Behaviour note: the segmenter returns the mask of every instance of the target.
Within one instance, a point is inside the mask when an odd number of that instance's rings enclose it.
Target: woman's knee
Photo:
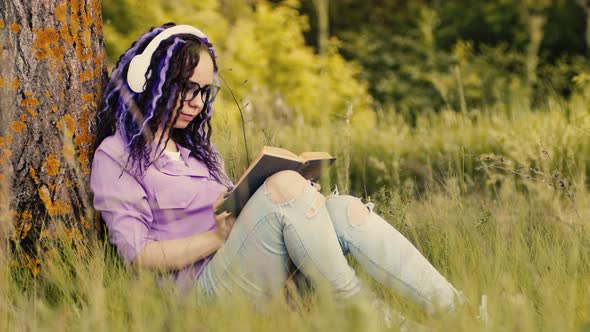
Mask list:
[[[326,203],[326,206],[332,218],[336,228],[346,224],[354,226],[359,226],[366,222],[371,212],[369,208],[357,197],[346,195],[335,196],[329,197]]]
[[[277,203],[284,203],[289,201],[303,193],[304,189],[309,185],[309,181],[305,179],[298,173],[294,171],[286,170],[274,174],[267,179],[265,183],[265,186],[270,196],[271,200]]]

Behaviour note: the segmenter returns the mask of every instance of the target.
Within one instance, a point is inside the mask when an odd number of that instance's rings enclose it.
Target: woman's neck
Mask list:
[[[161,141],[164,145],[163,149],[168,151],[179,152],[178,148],[176,144],[172,138],[168,139],[169,138],[168,134],[164,133],[162,129],[160,128],[159,127],[154,136],[154,138],[155,142],[159,142],[161,138]]]

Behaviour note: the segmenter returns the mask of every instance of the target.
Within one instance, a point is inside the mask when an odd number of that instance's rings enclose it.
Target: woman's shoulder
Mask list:
[[[106,137],[100,144],[97,148],[94,154],[96,158],[102,158],[102,155],[105,155],[116,161],[121,164],[125,164],[128,156],[127,148],[124,140],[120,132],[116,131],[113,135]],[[98,152],[104,153],[102,154]]]

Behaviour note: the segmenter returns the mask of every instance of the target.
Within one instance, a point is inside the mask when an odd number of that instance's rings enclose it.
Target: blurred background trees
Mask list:
[[[542,104],[548,94],[566,97],[572,92],[572,77],[587,69],[587,14],[590,4],[582,0],[513,1],[509,0],[400,1],[310,0],[292,1],[179,0],[169,1],[103,0],[107,48],[111,58],[121,53],[138,34],[151,26],[171,21],[195,24],[211,35],[219,49],[225,69],[234,71],[228,77],[234,85],[250,80],[249,89],[256,91],[257,98],[279,99],[273,110],[289,121],[301,114],[307,120],[317,120],[327,113],[343,114],[350,103],[359,107],[401,112],[411,122],[417,113],[446,109],[487,108],[512,98],[519,98],[524,103]],[[326,105],[319,103],[326,87],[340,96]],[[321,48],[329,60],[322,62]],[[369,93],[365,98],[365,86]]]
[[[382,1],[324,0],[168,0],[102,0],[106,43],[111,65],[139,34],[152,26],[171,21],[198,26],[210,36],[219,55],[220,73],[229,84],[244,113],[251,152],[265,144],[282,146],[297,151],[316,149],[329,150],[340,159],[332,179],[352,192],[370,194],[385,185],[398,186],[408,181],[420,188],[435,184],[437,176],[458,176],[462,188],[495,188],[498,179],[490,180],[475,157],[485,153],[493,153],[513,159],[513,164],[543,166],[548,172],[559,170],[573,178],[585,174],[590,179],[590,146],[587,142],[590,124],[587,108],[590,100],[589,33],[589,2],[580,0],[518,1],[514,0]],[[247,163],[243,155],[238,112],[228,87],[224,87],[216,106],[216,139],[226,159],[230,175],[239,175]]]

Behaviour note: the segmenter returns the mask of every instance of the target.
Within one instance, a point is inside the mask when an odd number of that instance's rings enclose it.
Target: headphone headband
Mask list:
[[[161,32],[154,38],[150,42],[143,52],[133,57],[133,58],[130,62],[127,74],[127,82],[132,91],[139,93],[143,92],[146,81],[146,73],[149,67],[153,53],[158,47],[162,41],[176,34],[191,34],[201,39],[207,39],[206,35],[198,29],[189,25],[177,25],[166,29]]]

